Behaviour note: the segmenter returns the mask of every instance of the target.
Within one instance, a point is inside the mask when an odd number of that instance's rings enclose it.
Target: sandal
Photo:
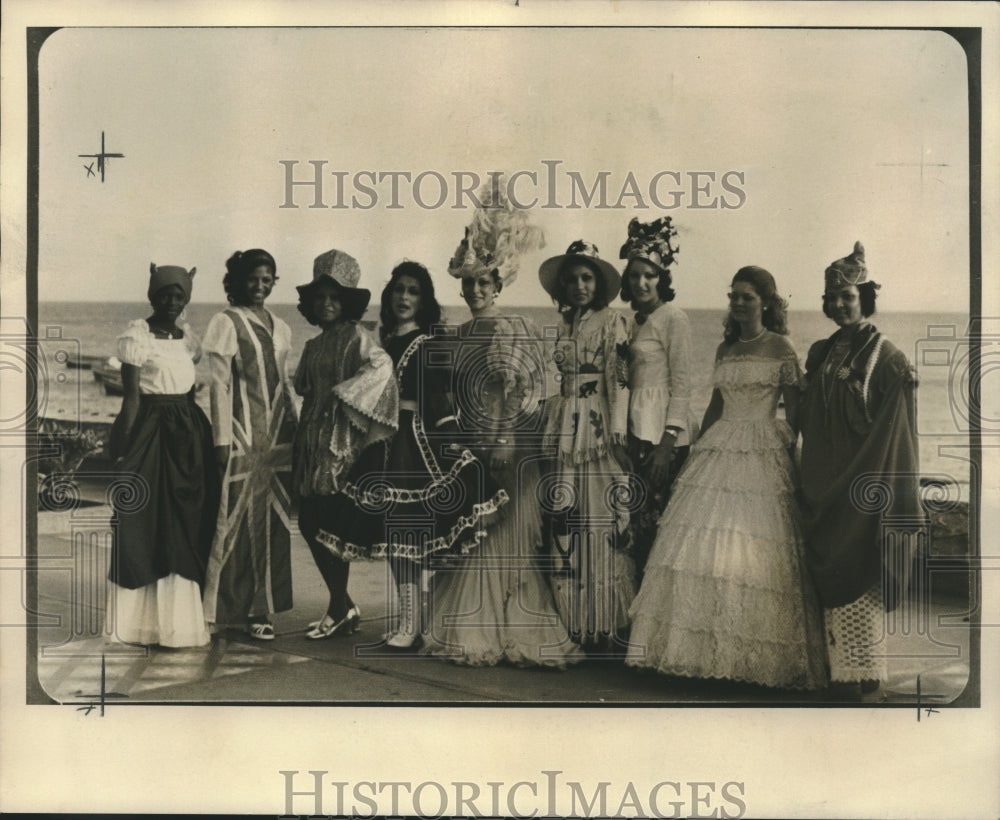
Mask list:
[[[276,636],[274,628],[271,623],[263,622],[250,622],[247,627],[248,634],[254,639],[267,641],[274,640]]]
[[[352,605],[348,613],[350,620],[350,624],[344,629],[343,634],[355,634],[361,630],[359,625],[361,613],[360,608],[356,605]],[[309,632],[315,631],[328,620],[332,620],[331,616],[325,614],[322,619],[312,621],[307,624],[306,631]]]
[[[328,614],[311,629],[306,634],[306,638],[313,640],[324,639],[336,635],[350,635],[359,631],[360,610],[355,606],[350,608],[343,618],[338,621]]]

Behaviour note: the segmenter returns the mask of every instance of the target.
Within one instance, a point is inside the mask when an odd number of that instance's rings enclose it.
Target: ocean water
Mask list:
[[[918,427],[922,474],[946,477],[963,484],[969,481],[968,417],[970,380],[967,365],[968,347],[964,342],[969,318],[960,314],[886,313],[876,314],[873,321],[917,366],[920,385],[918,392]],[[107,396],[88,370],[76,370],[64,367],[64,355],[113,356],[116,338],[130,321],[150,315],[148,303],[45,302],[39,304],[37,336],[39,340],[38,407],[39,417],[95,422],[112,421],[120,408],[121,397]],[[691,321],[693,341],[693,405],[699,417],[710,400],[713,356],[720,340],[725,310],[691,310],[686,310]],[[798,311],[789,316],[790,338],[803,364],[810,344],[831,334],[837,327],[819,311]],[[305,340],[319,332],[302,318],[295,305],[277,304],[268,307],[291,326],[293,345],[290,367],[294,368]],[[187,308],[187,320],[196,335],[202,335],[212,315],[226,307],[222,304],[194,304]],[[540,328],[557,327],[561,320],[552,307],[517,307],[509,309],[532,319]],[[469,318],[465,306],[445,307],[445,322],[459,323]],[[197,395],[199,403],[207,410],[208,391],[202,388]],[[374,323],[377,319],[377,306],[370,308],[364,319]],[[208,381],[204,362],[197,369],[200,383]],[[984,418],[1000,417],[985,410]]]

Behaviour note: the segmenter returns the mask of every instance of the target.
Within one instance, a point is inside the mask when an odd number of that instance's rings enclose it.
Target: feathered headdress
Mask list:
[[[649,223],[643,223],[633,217],[628,226],[628,237],[620,251],[620,258],[626,260],[643,259],[664,270],[668,269],[680,249],[672,246],[671,239],[677,235],[677,231],[673,224],[670,216],[666,216]]]
[[[493,175],[491,182],[480,188],[478,204],[471,222],[465,229],[465,236],[458,246],[449,264],[448,273],[456,278],[473,277],[496,270],[502,284],[506,286],[515,281],[521,256],[525,253],[545,246],[544,235],[541,229],[529,223],[527,210],[514,207],[506,195],[506,179],[501,175]]]

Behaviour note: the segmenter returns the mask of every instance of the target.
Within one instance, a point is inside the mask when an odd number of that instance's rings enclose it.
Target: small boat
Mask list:
[[[95,380],[102,385],[106,394],[120,396],[124,395],[124,389],[121,376],[121,361],[116,357],[110,357],[92,368]]]
[[[65,364],[66,368],[75,369],[91,370],[104,363],[106,357],[95,355],[90,355],[69,353],[66,358]]]

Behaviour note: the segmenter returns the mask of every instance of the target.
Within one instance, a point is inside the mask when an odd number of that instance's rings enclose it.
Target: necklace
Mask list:
[[[176,338],[181,338],[179,335],[175,337],[174,329],[151,325],[149,327],[151,332],[156,336],[164,337],[169,340],[172,340]]]
[[[744,339],[738,336],[738,341],[744,343],[749,343],[755,341],[763,336],[767,329],[765,326],[759,333],[753,337],[748,339]]]

